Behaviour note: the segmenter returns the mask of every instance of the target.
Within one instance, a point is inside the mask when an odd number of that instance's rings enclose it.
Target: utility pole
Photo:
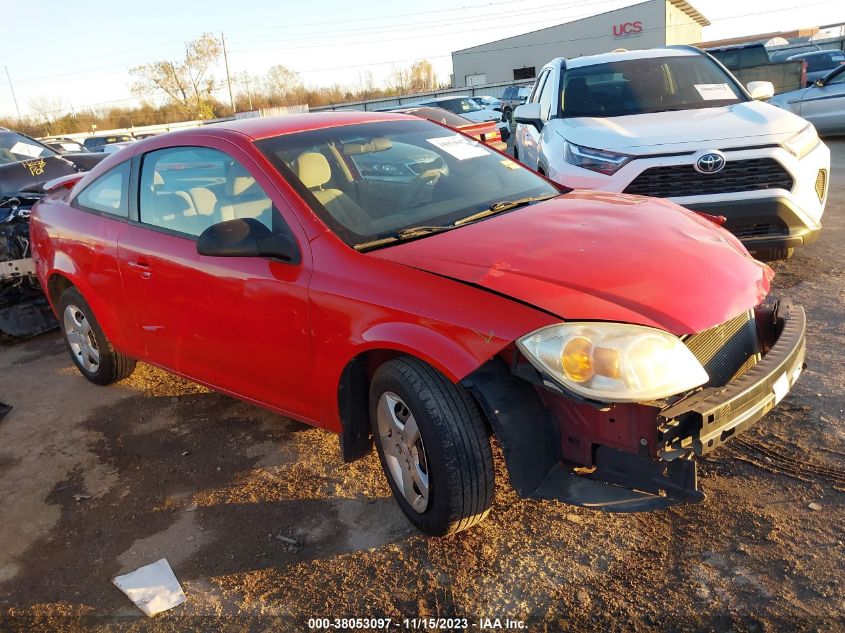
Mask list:
[[[246,85],[249,107],[250,111],[254,110],[253,109],[253,105],[251,93],[250,83],[250,79],[248,73],[245,73],[244,81]]]
[[[8,69],[8,67],[4,65],[4,67],[7,77],[13,99],[15,106],[18,118],[19,124],[22,124],[22,119],[19,107],[14,90],[13,86]]]
[[[230,99],[230,103],[232,110],[233,116],[236,112],[235,105],[233,94],[230,74],[228,62],[228,58],[226,45],[223,32],[221,30],[221,41],[223,49],[224,59],[228,88]]]

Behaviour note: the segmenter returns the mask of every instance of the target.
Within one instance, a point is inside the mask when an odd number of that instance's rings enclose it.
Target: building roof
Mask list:
[[[712,23],[686,0],[646,0],[643,2],[635,3],[627,6],[570,21],[524,33],[492,41],[453,51],[452,55],[467,53],[489,45],[516,39],[532,33],[538,33],[557,28],[566,25],[573,25],[584,20],[589,20],[601,16],[607,15],[636,6],[661,1],[674,6],[685,13],[701,26],[708,26]]]
[[[666,0],[671,4],[688,15],[691,18],[703,27],[711,25],[711,22],[701,13],[685,0]]]

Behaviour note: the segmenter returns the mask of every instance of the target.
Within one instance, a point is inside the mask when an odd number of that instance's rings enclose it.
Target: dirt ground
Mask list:
[[[308,618],[373,617],[459,617],[479,631],[482,617],[518,620],[530,631],[590,630],[845,630],[845,408],[843,364],[845,278],[845,140],[829,141],[833,154],[832,186],[821,239],[778,266],[774,292],[792,297],[809,311],[808,368],[790,395],[765,420],[702,462],[703,503],[649,514],[609,515],[557,503],[520,500],[511,488],[499,457],[494,511],[487,521],[470,531],[441,540],[424,537],[410,527],[394,502],[374,456],[350,465],[341,464],[336,437],[214,393],[144,365],[119,386],[102,388],[89,384],[75,371],[56,332],[0,349],[0,399],[16,407],[0,424],[0,630],[308,630]],[[111,583],[111,577],[166,557],[186,591],[187,603],[149,621]]]

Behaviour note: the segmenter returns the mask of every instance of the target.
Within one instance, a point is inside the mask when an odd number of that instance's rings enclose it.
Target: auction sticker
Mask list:
[[[736,99],[736,96],[732,89],[725,83],[719,84],[693,84],[703,100],[717,100]]]
[[[19,155],[28,156],[32,158],[38,158],[44,151],[43,147],[21,142],[16,142],[10,149],[10,153]]]
[[[489,156],[489,152],[478,143],[472,142],[459,135],[452,136],[427,139],[428,142],[451,155],[459,160],[463,160],[478,157]]]

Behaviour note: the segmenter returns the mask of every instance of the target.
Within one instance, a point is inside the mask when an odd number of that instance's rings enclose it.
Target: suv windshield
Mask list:
[[[498,212],[529,204],[536,198],[552,197],[560,193],[559,189],[514,161],[471,139],[426,120],[405,120],[350,125],[282,135],[255,143],[286,179],[297,188],[314,210],[339,237],[352,247],[384,239],[394,241],[454,227],[456,222],[486,211]]]
[[[719,66],[703,55],[679,56],[626,60],[570,69],[565,72],[561,94],[562,117],[608,117],[723,106],[735,104],[747,100],[735,83]]]
[[[53,157],[57,155],[54,151],[28,137],[14,132],[2,131],[0,134],[0,165],[18,162],[32,159]]]

